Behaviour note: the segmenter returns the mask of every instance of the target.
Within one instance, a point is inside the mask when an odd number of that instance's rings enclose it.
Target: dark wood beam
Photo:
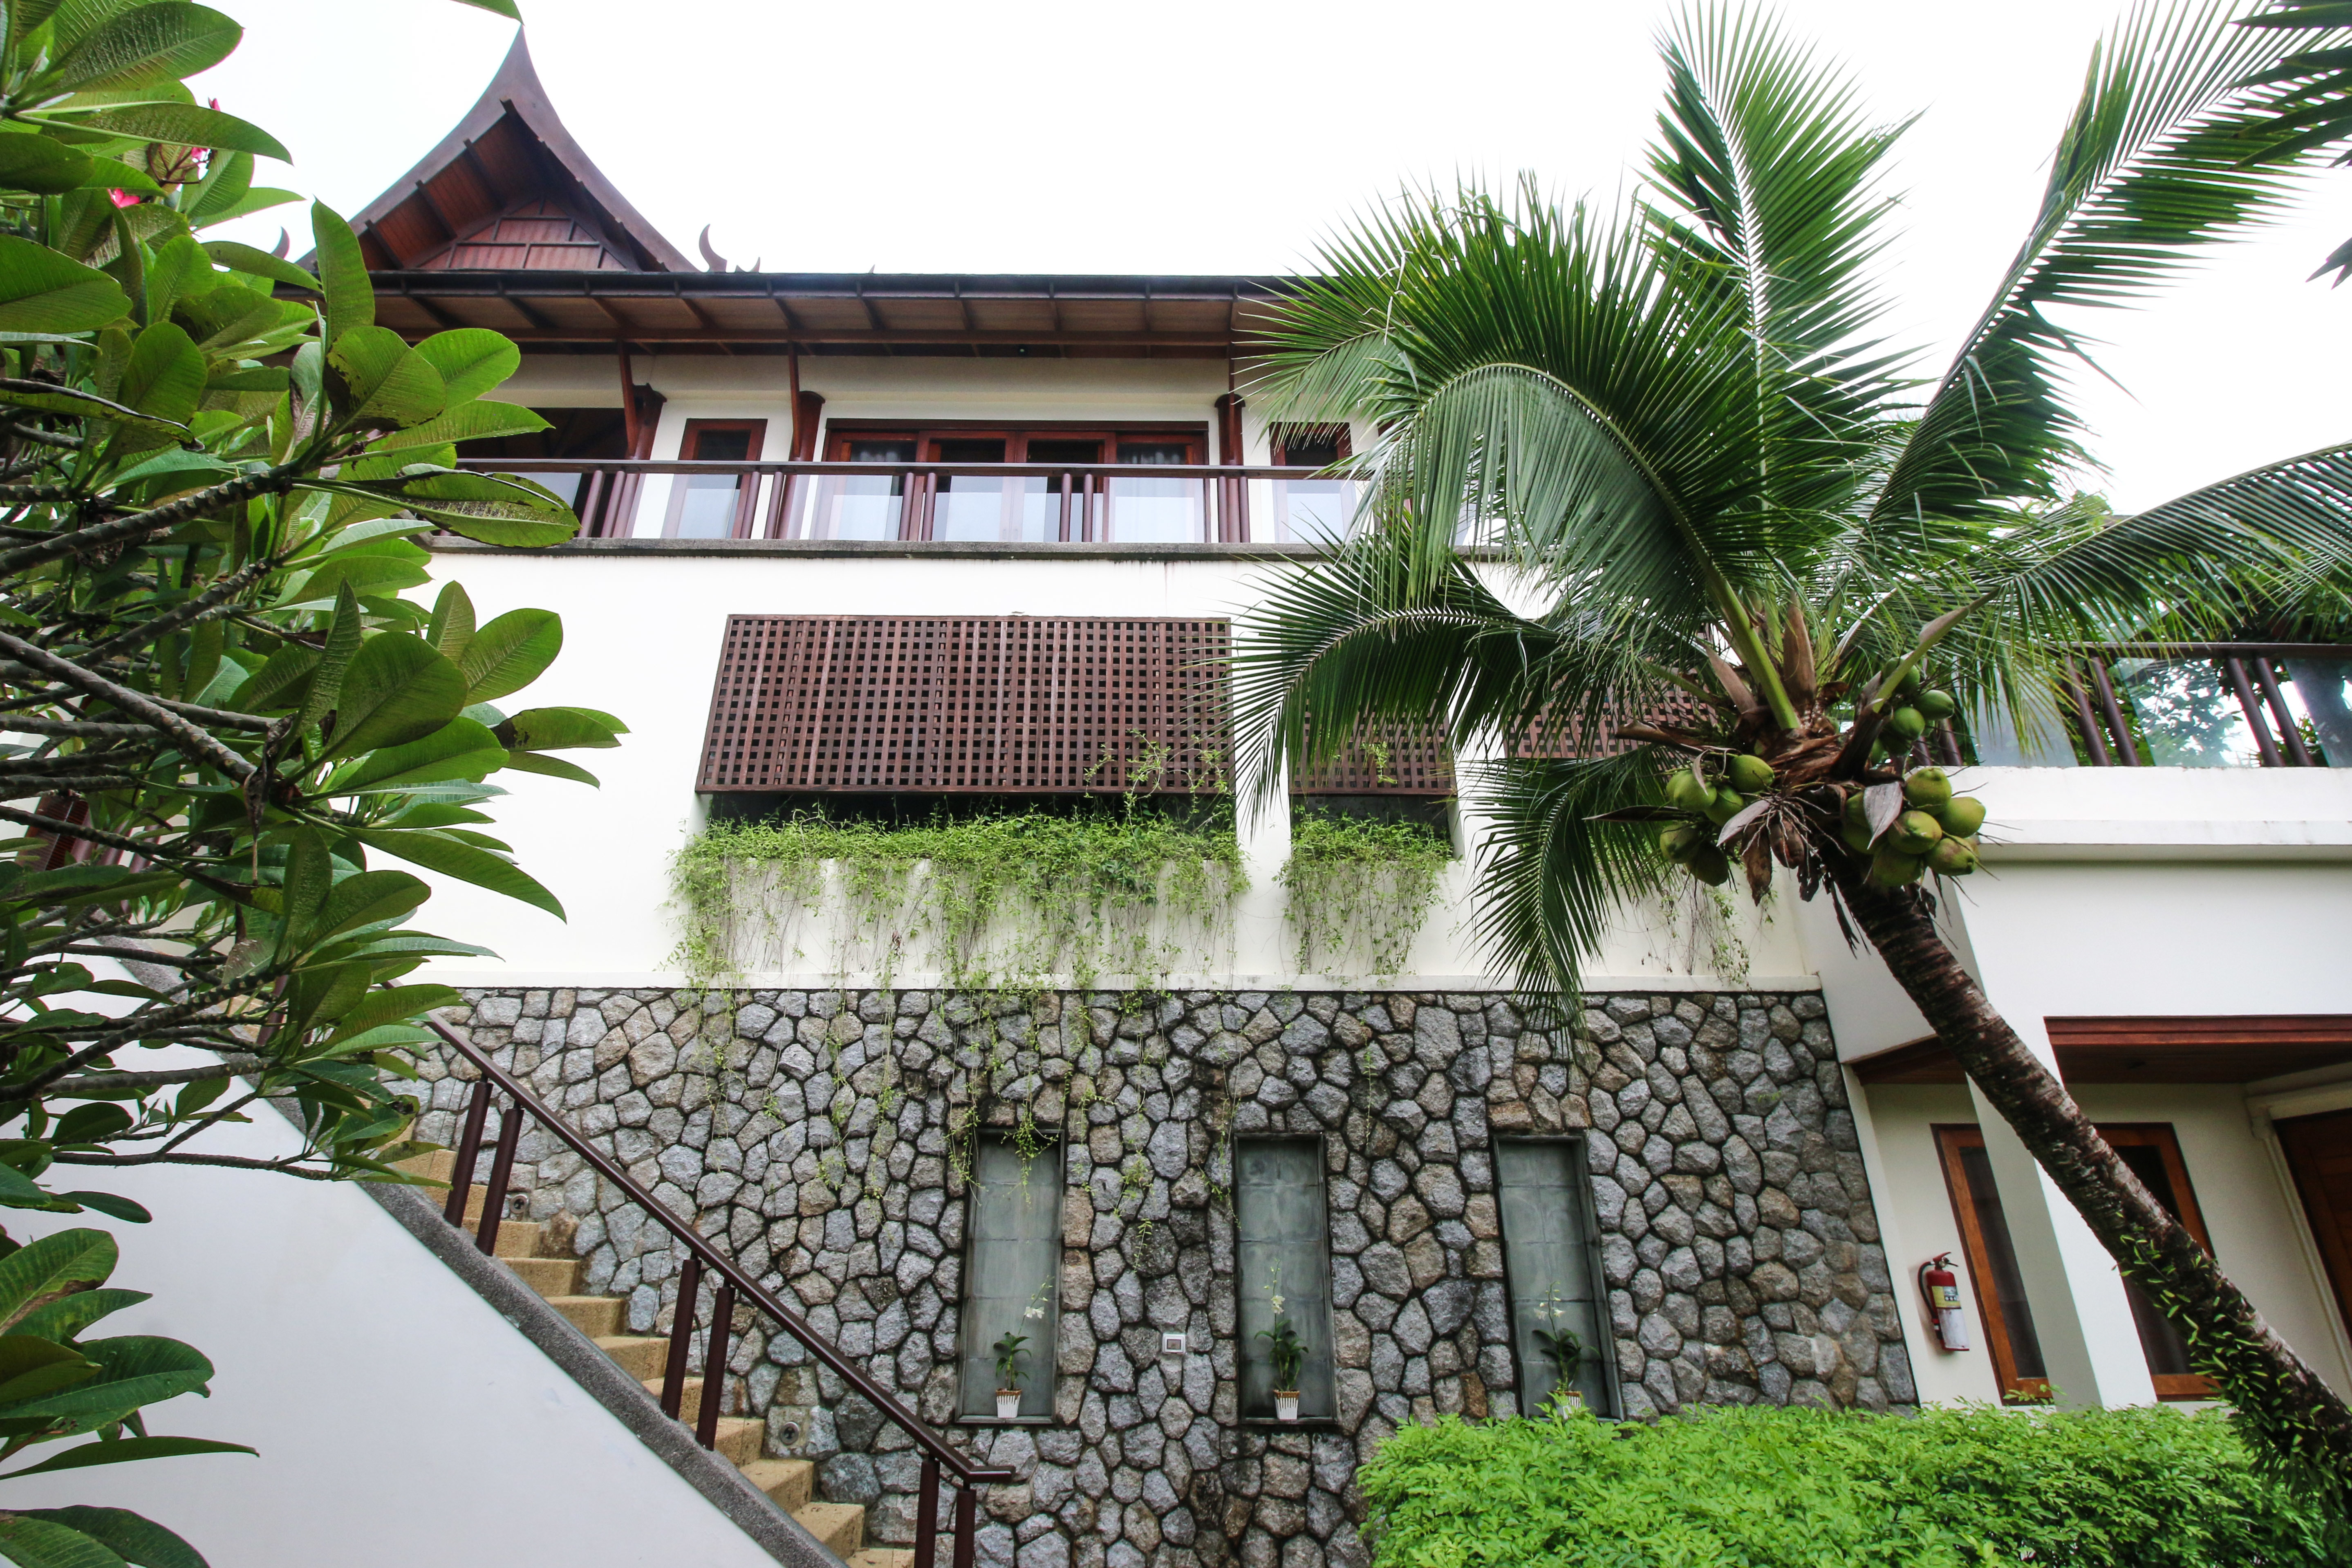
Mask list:
[[[506,331],[516,342],[612,342],[617,334],[635,342],[697,342],[915,345],[1080,346],[1213,349],[1246,356],[1257,350],[1223,333],[1127,332],[1028,332],[1007,331],[959,331],[910,329],[872,331],[809,329],[684,328],[615,321],[612,329],[541,327]],[[502,296],[521,310],[521,300]]]

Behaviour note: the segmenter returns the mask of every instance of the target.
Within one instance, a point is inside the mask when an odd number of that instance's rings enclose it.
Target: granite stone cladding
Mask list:
[[[1592,994],[1576,1019],[1544,1018],[1499,994],[1193,993],[1173,996],[1070,993],[990,998],[880,990],[694,992],[575,989],[470,993],[472,1037],[750,1269],[935,1424],[952,1421],[969,1140],[1016,1131],[1066,1155],[1054,1419],[1045,1425],[949,1426],[958,1442],[1024,1478],[985,1497],[981,1559],[1021,1568],[1323,1568],[1367,1562],[1354,1467],[1402,1423],[1517,1412],[1491,1147],[1497,1137],[1584,1133],[1625,1415],[1644,1418],[1705,1401],[1889,1408],[1916,1402],[1891,1280],[1822,1000],[1813,994]],[[1238,1417],[1231,1141],[1256,1133],[1319,1134],[1328,1165],[1338,1419],[1286,1429]],[[791,1340],[741,1313],[727,1407],[767,1415],[772,1451],[815,1459],[825,1496],[867,1506],[870,1541],[910,1541],[919,1462],[907,1439]],[[667,1326],[678,1266],[663,1232],[542,1132],[524,1140],[515,1180],[534,1218],[567,1217],[593,1292],[627,1296],[633,1332]],[[469,1087],[428,1060],[421,1135],[450,1142]],[[1185,1331],[1193,1354],[1162,1357],[1165,1330]]]

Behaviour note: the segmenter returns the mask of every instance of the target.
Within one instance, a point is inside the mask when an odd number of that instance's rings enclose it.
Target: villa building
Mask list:
[[[462,1329],[479,1393],[430,1447],[488,1472],[550,1561],[639,1562],[637,1529],[693,1536],[697,1560],[910,1563],[919,1534],[952,1534],[956,1560],[1044,1568],[1362,1568],[1358,1464],[1405,1424],[1530,1413],[1564,1385],[1612,1419],[1734,1401],[1891,1411],[1959,1400],[2126,1405],[2208,1398],[2172,1331],[2130,1288],[1870,955],[1786,887],[1759,911],[1673,900],[1627,914],[1569,1006],[1519,996],[1478,946],[1470,871],[1483,826],[1443,747],[1401,742],[1238,813],[1239,861],[1207,902],[1138,904],[1147,934],[1103,961],[998,984],[946,931],[861,906],[842,879],[733,878],[716,918],[674,883],[676,858],[709,823],[810,810],[919,821],[936,807],[1200,800],[1231,756],[1223,654],[1265,586],[1347,532],[1355,493],[1334,471],[1371,430],[1269,424],[1249,402],[1251,346],[1279,279],[795,274],[691,261],[631,208],[563,131],[520,44],[475,110],[355,224],[376,279],[379,321],[411,336],[486,325],[524,351],[503,398],[539,410],[551,428],[463,455],[562,489],[586,521],[577,542],[533,552],[437,543],[434,566],[488,616],[526,605],[561,613],[568,642],[531,700],[593,705],[630,726],[624,747],[592,758],[602,786],[512,774],[499,831],[568,909],[565,921],[461,885],[436,893],[430,923],[498,950],[427,971],[467,994],[464,1037],[804,1323],[828,1356],[760,1310],[566,1140],[514,1115],[455,1047],[427,1064],[423,1134],[468,1150],[476,1224],[488,1183],[506,1287],[447,1266],[362,1202],[382,1289],[432,1273],[490,1294]],[[2352,737],[2330,733],[2351,651],[2246,646],[2185,666],[2101,668],[2072,729],[2031,760],[1984,736],[1960,782],[1988,804],[1986,868],[1944,905],[1949,934],[2003,1012],[2307,1362],[2352,1394]],[[1427,823],[1454,847],[1426,919],[1312,947],[1283,880],[1294,820],[1313,810]],[[2167,752],[2135,716],[2134,693],[2169,679],[2220,694],[2205,751]],[[558,1476],[500,1423],[530,1401],[596,1430]],[[1962,1282],[1966,1349],[1940,1340],[1916,1277],[1944,1255]],[[632,1522],[581,1523],[643,1478],[649,1460],[690,1482]],[[773,1500],[772,1520],[719,1496],[688,1429]],[[1296,1333],[1295,1418],[1277,1402],[1276,1325]],[[954,1483],[933,1442],[1001,1479]],[[1007,1404],[998,1342],[1022,1336]],[[444,1332],[410,1307],[406,1340]]]

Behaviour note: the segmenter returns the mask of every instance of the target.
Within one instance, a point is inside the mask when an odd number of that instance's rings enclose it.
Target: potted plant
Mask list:
[[[1298,1420],[1298,1382],[1306,1347],[1289,1319],[1278,1318],[1270,1331],[1260,1331],[1256,1337],[1268,1341],[1268,1355],[1276,1386],[1274,1392],[1277,1418],[1284,1421]]]
[[[999,1384],[995,1392],[996,1413],[998,1419],[1008,1420],[1018,1418],[1021,1397],[1019,1360],[1027,1353],[1024,1348],[1028,1337],[1008,1331],[992,1345]]]
[[[1579,1338],[1571,1329],[1557,1328],[1553,1331],[1537,1330],[1534,1335],[1543,1352],[1552,1363],[1556,1384],[1550,1398],[1560,1414],[1570,1415],[1583,1409],[1583,1397],[1577,1384],[1578,1373],[1582,1358],[1582,1348]]]

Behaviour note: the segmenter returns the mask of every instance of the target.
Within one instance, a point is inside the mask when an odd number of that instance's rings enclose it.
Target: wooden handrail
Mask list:
[[[943,1465],[960,1486],[1015,1480],[1013,1469],[981,1468],[938,1436],[913,1412],[716,1247],[628,1175],[619,1163],[562,1121],[520,1081],[456,1032],[433,1011],[422,1020],[441,1039],[480,1071],[484,1080],[501,1090],[662,1226],[705,1269],[714,1273],[733,1293],[783,1326],[803,1347],[905,1432],[927,1456]],[[470,1162],[453,1172],[451,1207],[463,1216],[462,1186],[471,1184]],[[485,1215],[485,1232],[494,1239],[497,1215],[489,1212],[503,1194],[493,1192]],[[703,1394],[705,1416],[716,1411],[719,1390],[706,1385]],[[696,1310],[693,1298],[682,1288],[677,1310],[690,1321]],[[731,1333],[731,1324],[714,1321],[712,1333]],[[478,1150],[479,1123],[472,1123],[470,1142]],[[502,1130],[501,1145],[511,1147]]]

